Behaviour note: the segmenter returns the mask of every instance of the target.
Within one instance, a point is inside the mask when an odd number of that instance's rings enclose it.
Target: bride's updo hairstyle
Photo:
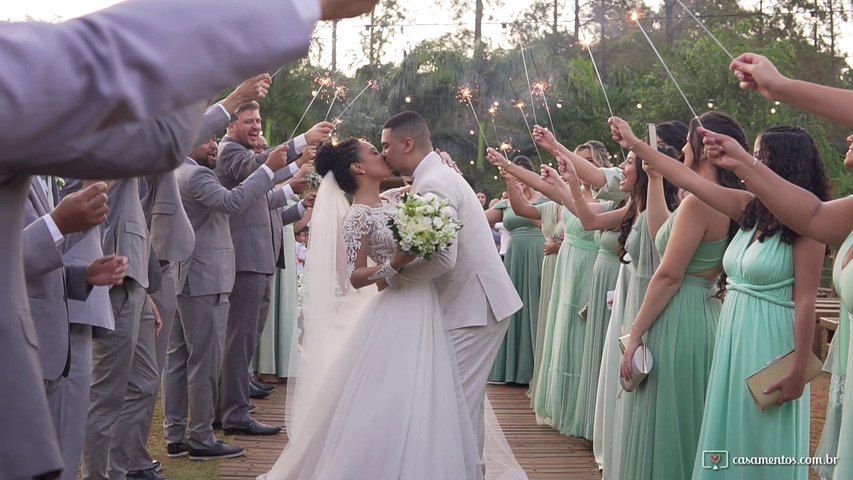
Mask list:
[[[318,150],[315,159],[315,168],[318,174],[324,177],[328,171],[332,171],[339,186],[346,193],[353,194],[357,186],[355,178],[350,169],[351,164],[359,162],[360,152],[360,140],[356,138],[351,137],[337,142],[336,146],[329,142],[323,143]]]

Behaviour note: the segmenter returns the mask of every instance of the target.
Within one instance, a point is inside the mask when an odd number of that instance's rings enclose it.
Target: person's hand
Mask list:
[[[312,192],[313,193],[308,194],[302,201],[304,207],[309,209],[314,207],[316,199],[316,193]]]
[[[308,145],[302,153],[301,156],[311,162],[313,162],[316,156],[318,145],[314,144],[312,145]]]
[[[654,168],[655,167],[644,160],[642,162],[642,167],[648,176],[650,180],[658,180],[662,178],[661,173]]]
[[[501,169],[503,170],[500,170],[500,175],[505,181],[508,185],[512,185],[511,184],[515,179],[515,177],[505,169]]]
[[[716,165],[729,170],[734,170],[755,163],[755,159],[736,141],[732,138],[726,135],[716,133],[700,127],[696,131],[703,136],[703,141],[706,154],[710,161]]]
[[[643,345],[643,343],[640,335],[632,333],[628,344],[622,358],[620,365],[620,376],[626,380],[630,380],[633,371],[632,360],[635,353],[638,348]]]
[[[51,218],[61,233],[65,235],[76,232],[82,232],[105,221],[108,208],[106,204],[107,198],[107,185],[102,182],[96,182],[89,187],[68,195],[62,199],[50,213]]]
[[[377,288],[379,292],[381,292],[389,287],[389,285],[385,277],[379,279],[376,283]]]
[[[330,136],[335,127],[333,123],[325,121],[315,125],[305,133],[305,138],[308,145],[314,145],[326,141]]]
[[[558,172],[565,182],[579,182],[576,170],[572,162],[567,158],[561,154],[557,156],[558,164]]]
[[[297,180],[305,179],[309,173],[313,170],[314,164],[314,160],[310,160],[302,165],[296,173],[292,178]]]
[[[307,178],[298,178],[294,177],[287,181],[286,184],[290,186],[294,193],[298,195],[303,193],[308,186],[308,182]]]
[[[732,61],[730,68],[738,79],[740,83],[740,87],[745,90],[756,90],[764,97],[772,100],[776,100],[780,87],[789,79],[780,74],[772,62],[762,55],[751,53],[744,53]]]
[[[540,175],[542,180],[552,186],[557,186],[564,183],[562,179],[556,170],[552,167],[543,164],[540,168]]]
[[[154,319],[154,336],[157,337],[162,330],[163,322],[156,304],[153,299],[149,294],[148,300]]]
[[[533,137],[537,144],[538,144],[547,150],[552,153],[557,150],[558,144],[554,135],[547,128],[537,125],[533,126]]]
[[[763,391],[766,395],[776,390],[780,390],[780,395],[776,403],[777,406],[781,406],[786,402],[800,398],[803,394],[806,383],[806,378],[805,371],[801,369],[795,368],[775,383]]]
[[[637,143],[638,139],[626,121],[618,117],[613,116],[608,120],[611,130],[611,138],[622,146],[622,147],[630,149],[633,145]]]
[[[234,91],[230,93],[222,103],[229,113],[233,113],[242,105],[247,103],[265,98],[271,83],[271,76],[266,72],[243,81]]]
[[[457,173],[461,175],[463,174],[461,170],[458,167],[456,163],[448,153],[437,149],[434,151],[439,155],[442,160],[444,164],[450,167]]]
[[[411,254],[403,252],[398,245],[395,251],[390,260],[390,264],[393,269],[399,272],[401,268],[415,260],[417,257]]]
[[[376,6],[379,0],[320,0],[321,10],[321,20],[333,20],[356,17],[363,14],[368,13]]]
[[[502,168],[506,167],[510,162],[502,155],[492,148],[488,148],[486,152],[486,158],[488,162],[492,165],[497,167]]]
[[[123,280],[126,275],[128,261],[127,257],[111,255],[98,258],[91,262],[87,267],[85,271],[85,280],[87,284],[95,286],[110,286],[122,284]]]
[[[556,241],[552,238],[548,237],[544,244],[544,253],[546,256],[558,253],[560,247],[560,243]]]
[[[287,144],[283,144],[274,149],[272,152],[270,152],[265,163],[266,166],[275,172],[287,165],[287,153],[289,148]]]

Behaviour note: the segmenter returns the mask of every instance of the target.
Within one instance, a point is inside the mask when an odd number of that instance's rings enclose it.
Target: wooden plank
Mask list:
[[[564,480],[568,478],[580,480],[599,480],[601,475],[594,461],[591,444],[588,440],[562,435],[547,426],[537,425],[530,407],[530,401],[525,395],[527,387],[511,385],[488,385],[487,392],[491,405],[518,462],[531,480]],[[217,469],[217,478],[225,480],[252,480],[269,470],[274,464],[287,442],[287,436],[285,431],[278,435],[266,437],[234,436],[233,443],[246,447],[246,456],[223,460]],[[267,399],[255,401],[259,408],[253,414],[255,418],[264,423],[283,426],[286,384],[279,384]]]

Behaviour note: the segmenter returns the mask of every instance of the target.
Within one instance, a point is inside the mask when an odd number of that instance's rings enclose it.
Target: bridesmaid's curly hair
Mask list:
[[[346,193],[353,194],[357,187],[355,177],[350,170],[350,166],[354,163],[358,163],[360,155],[359,151],[361,140],[351,137],[333,144],[328,142],[321,145],[317,151],[315,161],[315,169],[320,176],[324,176],[330,171],[332,171],[339,186]]]
[[[824,202],[831,198],[831,188],[820,153],[812,137],[802,127],[779,126],[767,129],[759,134],[759,151],[756,158],[785,180],[811,192]],[[760,232],[757,241],[763,241],[781,231],[781,241],[788,244],[794,244],[799,235],[781,222],[756,196],[746,207],[740,219],[741,229],[749,230],[756,226]]]

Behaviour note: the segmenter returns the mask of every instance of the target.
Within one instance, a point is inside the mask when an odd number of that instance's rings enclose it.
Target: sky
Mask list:
[[[401,0],[400,4],[405,4],[409,12],[408,24],[415,23],[422,25],[406,25],[403,32],[396,34],[382,61],[401,62],[405,51],[423,40],[437,37],[457,29],[456,22],[450,18],[450,14],[436,15],[434,3],[421,1]],[[30,0],[14,2],[10,0],[0,8],[0,19],[23,20],[28,16],[32,18],[55,21],[68,19],[115,4],[122,0]],[[361,35],[369,21],[368,17],[340,21],[338,28],[339,63],[338,69],[350,73],[367,61],[360,48]],[[505,1],[506,5],[513,4],[521,6],[504,6],[496,12],[490,12],[494,18],[493,24],[483,24],[483,35],[497,45],[509,46],[508,36],[509,30],[501,27],[500,22],[510,22],[527,6],[527,2],[517,2]],[[842,28],[842,38],[839,43],[848,54],[848,59],[853,61],[853,28]],[[331,26],[324,22],[317,25],[317,33],[327,46],[331,43]],[[325,64],[330,64],[330,47],[325,47],[322,57],[317,58],[315,51],[315,59]],[[661,5],[661,0],[647,0],[646,4],[655,10]],[[566,12],[566,21],[571,20],[572,13]],[[473,26],[473,13],[470,19],[465,19]]]

